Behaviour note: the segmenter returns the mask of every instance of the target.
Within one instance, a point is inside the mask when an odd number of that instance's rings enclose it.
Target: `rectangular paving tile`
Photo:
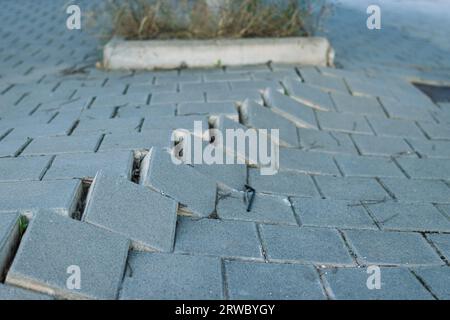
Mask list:
[[[404,101],[404,99],[400,100],[393,98],[381,97],[380,101],[384,108],[387,112],[390,118],[399,119],[419,120],[426,121],[432,121],[433,119],[430,113],[430,109],[422,105],[417,105]]]
[[[129,263],[132,274],[130,275],[126,271],[120,297],[123,300],[151,300],[155,299],[186,300],[184,299],[197,300],[223,299],[222,279],[221,270],[221,263],[219,258],[213,257],[182,255],[154,253],[140,253],[134,252],[130,254]]]
[[[346,230],[344,232],[348,241],[360,262],[366,265],[372,264],[379,265],[406,265],[410,266],[419,265],[438,265],[443,264],[443,262],[423,237],[418,233],[383,231],[360,230]]]
[[[202,122],[202,130],[208,130],[208,120],[206,116],[202,115],[194,115],[190,116],[186,116],[166,117],[153,117],[145,119],[141,131],[144,132],[149,130],[162,129],[183,129],[191,131],[194,130],[194,126],[195,122]]]
[[[230,81],[229,83],[231,87],[232,90],[264,90],[268,88],[271,88],[275,90],[282,90],[282,86],[280,85],[279,81],[267,80],[246,80],[242,81]]]
[[[332,291],[334,299],[341,300],[429,300],[433,299],[432,295],[427,291],[408,269],[404,268],[385,267],[380,268],[381,284],[380,289],[368,289],[367,282],[372,273],[367,273],[367,268],[346,268],[326,269],[323,271],[324,277]]]
[[[212,219],[193,220],[189,218],[180,218],[177,226],[175,248],[175,253],[183,253],[207,255],[235,258],[239,257],[253,259],[262,259],[260,244],[258,239],[256,227],[254,223],[237,221],[224,221]]]
[[[250,199],[247,200],[246,194],[243,192],[225,192],[219,193],[217,208],[217,213],[220,219],[229,220],[251,221],[263,223],[286,224],[297,225],[291,205],[289,201],[286,197],[268,195],[257,193],[255,196],[251,206],[250,211],[248,211],[249,203]]]
[[[215,116],[224,115],[231,119],[236,120],[234,121],[239,121],[239,115],[236,107],[234,103],[230,102],[216,102],[214,103],[182,103],[178,105],[177,115],[204,115]]]
[[[417,125],[412,121],[391,119],[387,119],[384,117],[368,117],[368,120],[378,136],[385,137],[403,137],[410,138],[425,139],[424,135]]]
[[[450,261],[450,235],[448,234],[429,234],[431,235],[427,235],[427,238],[431,240],[433,243],[438,249],[440,253],[444,256],[447,261]]]
[[[323,175],[341,175],[331,155],[311,152],[307,152],[297,149],[285,148],[281,148],[279,152],[280,170],[285,171],[295,171],[305,173]]]
[[[417,203],[413,204],[407,203],[387,202],[385,203],[371,204],[368,208],[381,227],[386,230],[417,231],[424,232],[428,231],[443,232],[450,232],[450,221],[431,204],[423,203],[424,204]]]
[[[300,74],[303,80],[308,84],[312,86],[317,87],[330,92],[340,92],[347,93],[348,91],[344,81],[340,78],[326,75],[322,74],[311,69],[305,69],[307,68],[303,67],[298,70],[300,70]],[[313,70],[310,73],[309,70]]]
[[[261,300],[321,300],[326,298],[318,275],[313,266],[306,266],[291,264],[273,264],[231,261],[227,261],[225,265],[228,293],[229,298],[233,300],[254,300],[252,299]]]
[[[450,141],[443,141],[419,139],[406,139],[412,145],[413,149],[417,152],[424,158],[435,158],[450,159]]]
[[[296,215],[297,215],[302,226],[330,227],[345,228],[368,229],[375,229],[377,228],[374,222],[367,213],[361,203],[356,201],[334,200],[303,198],[291,198]]]
[[[0,182],[21,181],[25,181],[40,180],[44,174],[48,167],[50,163],[51,157],[47,156],[42,156],[40,157],[28,157],[8,158],[0,159]]]
[[[6,285],[2,284],[0,284],[0,300],[53,300],[50,296],[29,290],[27,290],[13,286]]]
[[[0,212],[17,211],[23,214],[32,215],[41,209],[47,209],[66,216],[71,216],[75,210],[77,202],[81,192],[81,183],[77,180],[71,181],[27,181],[0,183],[0,204],[1,202]]]
[[[410,202],[425,202],[446,203],[450,203],[450,189],[444,182],[436,180],[418,180],[387,178],[382,178],[382,182],[395,196],[399,201]]]
[[[251,168],[249,171],[249,184],[258,192],[264,193],[279,194],[289,196],[305,196],[310,197],[319,196],[319,195],[310,176],[301,173],[291,172],[279,172],[275,175],[269,176],[265,175],[261,175],[260,170]]]
[[[59,298],[78,299],[88,298],[95,299],[113,299],[117,298],[129,249],[129,243],[127,239],[113,233],[82,222],[77,221],[49,212],[41,211],[32,220],[22,240],[12,265],[7,275],[6,283],[52,295]],[[79,270],[81,278],[81,289],[69,289],[66,284],[72,271],[67,270]]]
[[[208,102],[227,102],[241,103],[245,101],[246,99],[250,99],[262,104],[263,100],[261,94],[258,90],[235,90],[230,92],[226,91],[219,90],[217,91],[211,91],[206,94]]]
[[[194,169],[201,173],[210,179],[214,181],[221,187],[227,189],[244,190],[247,179],[247,166],[244,164],[226,164],[224,161],[224,164],[199,164],[201,165],[194,164]]]
[[[359,115],[353,114],[346,114],[331,112],[318,112],[317,116],[319,124],[322,130],[349,133],[365,134],[372,135],[373,133],[369,125],[364,117]]]
[[[353,143],[348,134],[339,133],[333,132],[328,132],[315,130],[311,130],[298,128],[300,143],[300,148],[306,151],[333,153],[357,154],[357,151]]]
[[[377,99],[373,97],[365,97],[353,96],[349,94],[340,93],[336,92],[332,92],[331,97],[336,107],[339,112],[355,114],[362,115],[366,115],[385,116],[382,108]]]
[[[155,146],[163,148],[170,147],[175,143],[171,141],[172,131],[170,130],[156,129],[154,130],[146,130],[145,132],[130,134],[109,134],[105,136],[100,145],[99,152],[114,150],[148,150]]]
[[[261,225],[261,233],[262,241],[267,253],[267,256],[270,261],[291,262],[304,262],[322,264],[345,265],[353,264],[353,261],[342,239],[337,231],[333,229],[304,227],[268,225]]]
[[[122,235],[131,240],[133,249],[142,250],[171,251],[173,247],[177,214],[177,203],[170,199],[158,193],[136,184],[123,178],[112,176],[100,171],[96,176],[90,188],[86,201],[86,207],[83,216],[83,221]]]
[[[176,108],[174,104],[160,104],[162,105],[146,106],[148,105],[142,106],[130,106],[120,107],[117,112],[117,118],[133,118],[137,117],[146,118],[166,116],[175,116]]]
[[[375,179],[368,178],[350,177],[346,178],[339,177],[317,176],[315,178],[322,193],[328,198],[342,200],[384,200],[389,198],[389,195]]]
[[[287,94],[294,99],[304,104],[314,108],[318,110],[325,111],[330,111],[335,110],[334,105],[329,94],[316,87],[311,86],[307,84],[291,78],[288,78],[282,81],[287,91]]]
[[[448,289],[450,286],[450,267],[446,266],[440,267],[426,267],[418,268],[414,269],[415,274],[421,279],[425,282],[428,287],[438,299],[443,300],[450,300],[450,292]]]
[[[97,134],[98,135],[84,136],[78,136],[44,137],[37,138],[32,141],[24,150],[21,154],[22,156],[27,155],[51,155],[69,153],[77,153],[94,152],[99,144],[101,136]]]
[[[389,177],[406,178],[405,176],[392,160],[385,157],[369,157],[363,156],[341,155],[336,155],[335,158],[340,168],[345,176],[354,177]]]
[[[129,179],[131,178],[131,172],[133,167],[134,155],[132,151],[104,151],[106,152],[92,153],[68,154],[57,155],[54,160],[51,167],[44,176],[44,180],[67,179],[79,178],[79,179],[95,177],[98,171],[102,170]]]
[[[216,91],[218,90],[225,91],[229,91],[231,90],[229,85],[228,82],[214,82],[198,83],[182,82],[184,83],[180,83],[180,90],[181,92],[194,91],[205,93],[212,91]]]
[[[393,156],[397,157],[404,156],[415,156],[413,151],[405,141],[403,138],[393,137],[383,137],[364,135],[353,135],[353,138],[358,148],[362,155],[377,156]]]
[[[175,93],[171,93],[157,92],[152,94],[151,99],[151,105],[165,103],[171,103],[194,102],[205,102],[204,93],[197,91],[184,91],[186,92]]]
[[[450,161],[445,159],[413,159],[401,158],[397,160],[399,164],[406,172],[411,178],[416,179],[441,179],[450,180]]]
[[[137,132],[142,120],[141,118],[137,117],[131,118],[124,118],[126,119],[119,118],[103,120],[81,120],[78,125],[75,129],[73,133],[74,136],[96,133],[102,133],[106,134],[111,133],[128,133]]]
[[[168,152],[154,147],[149,152],[144,159],[141,165],[141,169],[140,184],[162,193],[176,200],[194,214],[203,217],[209,216],[214,210],[215,206],[216,192],[217,186],[215,181],[207,177],[199,172],[191,166],[184,164],[176,164],[172,162],[171,156]]]
[[[450,140],[450,128],[449,126],[445,124],[441,124],[439,125],[432,122],[420,122],[419,124],[420,126],[425,132],[428,137],[433,140]]]
[[[19,232],[19,221],[20,215],[16,212],[9,212],[5,213],[0,213],[0,280],[3,280],[7,270],[8,265],[13,257],[14,250],[19,241],[20,236]]]

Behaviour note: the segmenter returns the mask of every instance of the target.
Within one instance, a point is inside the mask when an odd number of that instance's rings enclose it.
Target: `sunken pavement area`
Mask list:
[[[413,85],[400,77],[380,75],[359,70],[272,65],[206,70],[185,70],[150,72],[107,72],[95,69],[100,44],[84,32],[66,30],[62,1],[2,1],[0,48],[0,298],[39,299],[415,299],[450,299],[450,104],[434,102]],[[173,129],[188,127],[195,120],[219,129],[236,128],[280,129],[280,173],[263,177],[258,168],[244,165],[174,165],[165,149],[171,147],[170,135]],[[366,285],[368,265],[381,267],[382,289],[370,291]],[[81,288],[70,289],[66,283],[74,267],[81,271]],[[257,190],[250,212],[246,184]]]

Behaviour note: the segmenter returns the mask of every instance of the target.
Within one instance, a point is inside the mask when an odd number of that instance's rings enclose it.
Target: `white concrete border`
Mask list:
[[[315,37],[296,37],[294,38],[269,38],[247,39],[215,40],[159,40],[137,41],[127,41],[119,39],[112,39],[104,48],[103,66],[107,69],[171,69],[181,67],[199,68],[204,67],[211,67],[219,65],[230,66],[263,64],[270,61],[276,63],[327,66],[333,66],[334,52],[327,38]]]

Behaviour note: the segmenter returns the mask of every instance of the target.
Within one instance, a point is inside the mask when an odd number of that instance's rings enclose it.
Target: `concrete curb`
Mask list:
[[[293,38],[285,38],[214,40],[160,40],[138,41],[128,41],[116,38],[111,40],[104,48],[103,66],[107,69],[115,70],[120,69],[172,69],[180,67],[188,67],[192,68],[211,67],[219,65],[230,66],[263,64],[268,62],[290,64],[332,66],[334,59],[334,51],[327,39],[319,37],[297,37]]]

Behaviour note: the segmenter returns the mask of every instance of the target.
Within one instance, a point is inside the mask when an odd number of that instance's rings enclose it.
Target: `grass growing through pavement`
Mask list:
[[[108,0],[103,7],[91,12],[91,25],[103,29],[103,37],[119,36],[129,40],[169,39],[206,39],[229,38],[280,37],[303,36],[311,36],[320,24],[321,19],[327,14],[329,7],[323,0],[216,0],[221,5],[213,6],[208,5],[207,0],[181,0],[177,1],[161,0]]]

